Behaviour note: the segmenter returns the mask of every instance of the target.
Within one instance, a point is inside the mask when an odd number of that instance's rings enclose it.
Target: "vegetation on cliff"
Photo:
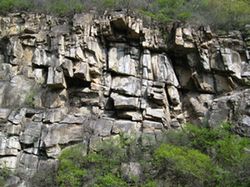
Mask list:
[[[246,0],[195,0],[139,0],[135,1],[129,0],[92,0],[94,1],[86,0],[12,0],[0,0],[0,12],[5,13],[11,11],[18,11],[22,10],[31,11],[40,11],[60,15],[66,15],[78,12],[93,10],[97,10],[96,12],[102,13],[106,10],[118,10],[125,9],[129,11],[131,10],[140,14],[148,16],[154,20],[162,23],[179,20],[199,24],[210,24],[216,28],[231,29],[238,29],[244,25],[249,23],[250,17],[250,1]]]
[[[250,139],[238,136],[232,132],[232,130],[228,124],[223,124],[218,128],[199,127],[189,124],[183,130],[177,131],[169,131],[160,138],[158,142],[153,141],[150,136],[144,136],[139,139],[124,135],[117,135],[100,143],[92,143],[91,149],[87,149],[83,144],[78,144],[64,150],[59,158],[59,166],[55,177],[54,172],[49,176],[47,170],[45,175],[39,173],[35,176],[37,183],[32,185],[42,186],[42,181],[51,181],[53,185],[72,187],[84,186],[105,187],[123,187],[130,186],[147,187],[170,186],[229,186],[245,187],[250,185],[249,173],[250,163]],[[42,176],[46,177],[46,180],[41,177]],[[50,176],[54,178],[48,179]]]
[[[11,174],[10,168],[9,170],[7,167],[3,166],[1,166],[0,171],[0,186],[4,186],[5,183],[8,178]]]

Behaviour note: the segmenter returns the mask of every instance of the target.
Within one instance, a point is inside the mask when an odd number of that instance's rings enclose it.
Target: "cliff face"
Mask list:
[[[214,35],[209,28],[196,29],[186,26],[174,25],[169,35],[169,41],[165,42],[165,37],[159,30],[145,27],[140,19],[135,18],[118,13],[97,18],[90,14],[77,14],[72,20],[57,18],[40,14],[11,14],[5,17],[0,17],[0,147],[0,163],[16,170],[19,176],[24,179],[28,179],[40,168],[55,162],[62,149],[70,145],[80,142],[86,143],[89,149],[94,149],[97,143],[109,137],[114,137],[122,133],[151,136],[156,140],[162,132],[168,129],[181,127],[184,122],[207,123],[214,126],[223,121],[230,121],[234,123],[236,132],[250,137],[250,65],[248,31],[243,34],[237,31],[221,36]],[[16,183],[20,183],[18,178]]]

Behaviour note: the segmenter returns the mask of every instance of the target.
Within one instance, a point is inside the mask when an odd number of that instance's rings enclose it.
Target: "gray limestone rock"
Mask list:
[[[141,113],[138,111],[139,112],[133,111],[121,111],[117,114],[119,118],[124,119],[128,119],[134,121],[142,121],[143,118]]]
[[[204,118],[207,114],[209,108],[212,103],[213,99],[214,96],[211,94],[203,94],[189,93],[183,100],[183,107],[187,112],[189,117],[189,121],[196,124],[197,123],[203,123],[205,119]]]
[[[59,124],[53,123],[55,124],[49,125],[47,126],[42,129],[42,134],[41,138],[46,148],[47,146],[48,148],[58,144],[67,144],[71,142],[78,142],[82,140],[83,140],[83,127],[82,125],[66,124]]]
[[[163,54],[152,55],[152,66],[154,78],[157,81],[164,82],[170,85],[177,87],[179,86],[179,83],[174,71],[171,63],[167,56]]]
[[[73,67],[74,71],[74,76],[75,76],[79,78],[86,81],[90,81],[89,69],[89,65],[87,63],[83,63],[81,62],[79,63],[78,63]]]
[[[22,123],[24,120],[26,114],[26,110],[27,109],[23,108],[19,110],[17,109],[18,110],[13,110],[8,117],[8,121],[10,121],[12,123],[17,125]]]
[[[17,168],[17,171],[20,177],[27,179],[31,178],[35,173],[37,169],[38,165],[38,157],[32,154],[29,154],[22,152],[19,157]]]
[[[140,96],[141,94],[141,89],[140,91],[141,86],[141,82],[140,79],[136,78],[129,76],[131,77],[114,77],[112,80],[112,84],[111,89],[115,91],[122,94],[134,96]]]
[[[167,88],[167,92],[171,102],[173,105],[177,105],[180,104],[180,98],[178,90],[177,91],[176,87],[172,86],[168,86]]]
[[[132,181],[136,178],[139,181],[142,175],[142,168],[140,164],[141,163],[134,162],[130,162],[128,163],[122,163],[121,166],[121,171],[123,178],[124,178],[128,181]]]
[[[57,68],[51,67],[49,67],[48,70],[47,85],[51,87],[52,88],[65,88],[67,87],[64,76],[63,71]]]
[[[142,56],[141,57],[141,62],[143,66],[142,68],[144,69],[142,69],[143,73],[143,78],[146,79],[153,80],[154,78],[153,79],[152,64],[152,58],[149,50],[145,50]]]
[[[117,45],[109,50],[108,57],[109,61],[108,62],[108,66],[110,70],[123,74],[136,76],[139,63],[139,62],[131,58],[130,54],[128,52],[128,55],[126,51],[127,46],[125,45]]]
[[[250,99],[249,101],[250,95],[250,89],[245,89],[247,90],[239,91],[235,91],[230,94],[230,95],[226,96],[222,96],[215,99],[213,101],[207,116],[208,116],[208,121],[211,126],[215,126],[219,124],[224,121],[227,121],[232,122],[235,124],[235,128],[237,132],[241,134],[246,136],[250,136],[249,133],[249,119],[250,111],[249,113]]]
[[[17,125],[10,123],[6,123],[5,130],[7,134],[7,135],[14,136],[14,135],[18,136],[20,134],[21,130],[21,125]]]
[[[161,131],[161,133],[164,129],[163,124],[158,122],[152,121],[144,120],[142,124],[143,132],[144,133],[153,133],[157,131]]]
[[[151,145],[156,141],[160,141],[162,133],[167,129],[173,128],[177,129],[187,122],[199,123],[207,122],[212,126],[216,126],[223,121],[228,121],[234,124],[234,131],[245,136],[249,136],[250,97],[249,88],[250,71],[248,43],[242,39],[242,33],[234,31],[224,36],[214,34],[209,27],[203,27],[199,29],[180,23],[165,27],[163,34],[160,29],[143,24],[141,19],[121,12],[107,13],[101,16],[91,14],[76,14],[72,20],[36,13],[24,13],[7,14],[0,16],[0,147],[0,166],[6,162],[6,166],[20,173],[20,178],[12,180],[21,187],[27,187],[32,186],[28,180],[38,169],[56,161],[64,148],[79,143],[86,145],[86,150],[97,150],[103,141],[111,139],[117,140],[121,135],[126,134],[137,137],[141,136],[142,145]],[[123,163],[123,175],[130,180],[131,176],[141,176],[140,165],[135,162]],[[170,39],[166,42],[166,32]]]
[[[19,151],[21,150],[21,145],[20,145],[18,137],[14,136],[10,137],[7,137],[2,134],[0,134],[0,156],[17,156]]]
[[[0,108],[0,122],[6,122],[9,115],[11,111],[9,108]]]
[[[31,123],[25,124],[24,126],[24,130],[20,135],[20,142],[26,144],[32,144],[38,141],[39,141],[41,135],[42,123],[40,122],[33,122]]]
[[[112,100],[113,98],[114,103],[114,107],[117,109],[138,109],[140,105],[139,100],[139,98],[133,97],[128,97],[120,95],[116,93],[112,93],[111,96]]]
[[[49,66],[47,58],[47,54],[46,54],[45,50],[37,48],[36,48],[33,55],[32,62],[34,64],[38,66]]]
[[[219,75],[214,75],[215,83],[216,92],[221,93],[223,93],[233,91],[233,90],[235,86],[233,80],[232,81],[231,77],[227,77]]]
[[[124,120],[116,120],[114,123],[112,130],[112,133],[118,134],[121,133],[130,135],[134,135],[138,133],[139,133],[140,127],[141,126],[140,123]]]
[[[86,125],[90,127],[94,135],[97,135],[102,137],[106,137],[111,135],[112,128],[114,124],[114,123],[113,119],[106,118],[102,118],[102,119],[93,120],[89,120],[91,121],[89,125],[87,122]]]
[[[147,107],[145,111],[144,112],[144,117],[150,119],[161,119],[166,118],[164,117],[168,114],[166,114],[164,109],[162,108],[153,108],[155,109]]]
[[[18,161],[18,160],[17,156],[10,156],[6,157],[1,157],[0,160],[0,166],[4,166],[10,169],[14,169],[12,170],[16,169]]]
[[[231,50],[227,48],[223,48],[225,49],[221,49],[221,53],[225,68],[226,71],[232,72],[232,75],[239,79],[241,79],[242,62],[241,59],[240,54],[236,51]]]

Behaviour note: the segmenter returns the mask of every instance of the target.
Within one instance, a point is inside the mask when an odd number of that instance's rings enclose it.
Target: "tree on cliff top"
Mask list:
[[[88,11],[91,9],[96,9],[99,14],[107,10],[118,10],[125,9],[140,13],[147,16],[159,22],[163,23],[180,20],[203,25],[209,24],[215,28],[230,29],[238,29],[244,25],[249,24],[250,16],[250,0],[135,0],[137,1],[129,0],[52,0],[0,0],[0,13],[7,13],[11,11],[18,11],[22,10],[31,11],[41,11],[47,13],[56,14],[61,16],[84,11]]]

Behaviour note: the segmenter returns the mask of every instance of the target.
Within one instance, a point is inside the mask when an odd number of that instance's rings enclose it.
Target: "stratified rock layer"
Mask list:
[[[230,121],[234,123],[238,133],[250,137],[250,89],[248,89],[250,80],[250,62],[248,41],[250,36],[245,34],[243,39],[241,32],[232,32],[225,36],[217,36],[208,28],[195,29],[189,26],[174,25],[169,33],[170,39],[166,42],[162,33],[156,29],[146,28],[141,20],[136,18],[119,13],[99,17],[89,14],[76,14],[72,20],[53,17],[41,14],[10,14],[4,17],[0,17],[0,163],[17,171],[23,180],[27,180],[36,172],[37,168],[45,166],[49,163],[55,162],[62,149],[70,145],[80,142],[85,143],[89,149],[95,149],[96,144],[106,138],[125,133],[137,136],[145,134],[157,139],[157,135],[170,128],[178,128],[186,122],[202,123],[207,122],[213,126],[223,121]],[[27,185],[20,180],[18,185]]]

